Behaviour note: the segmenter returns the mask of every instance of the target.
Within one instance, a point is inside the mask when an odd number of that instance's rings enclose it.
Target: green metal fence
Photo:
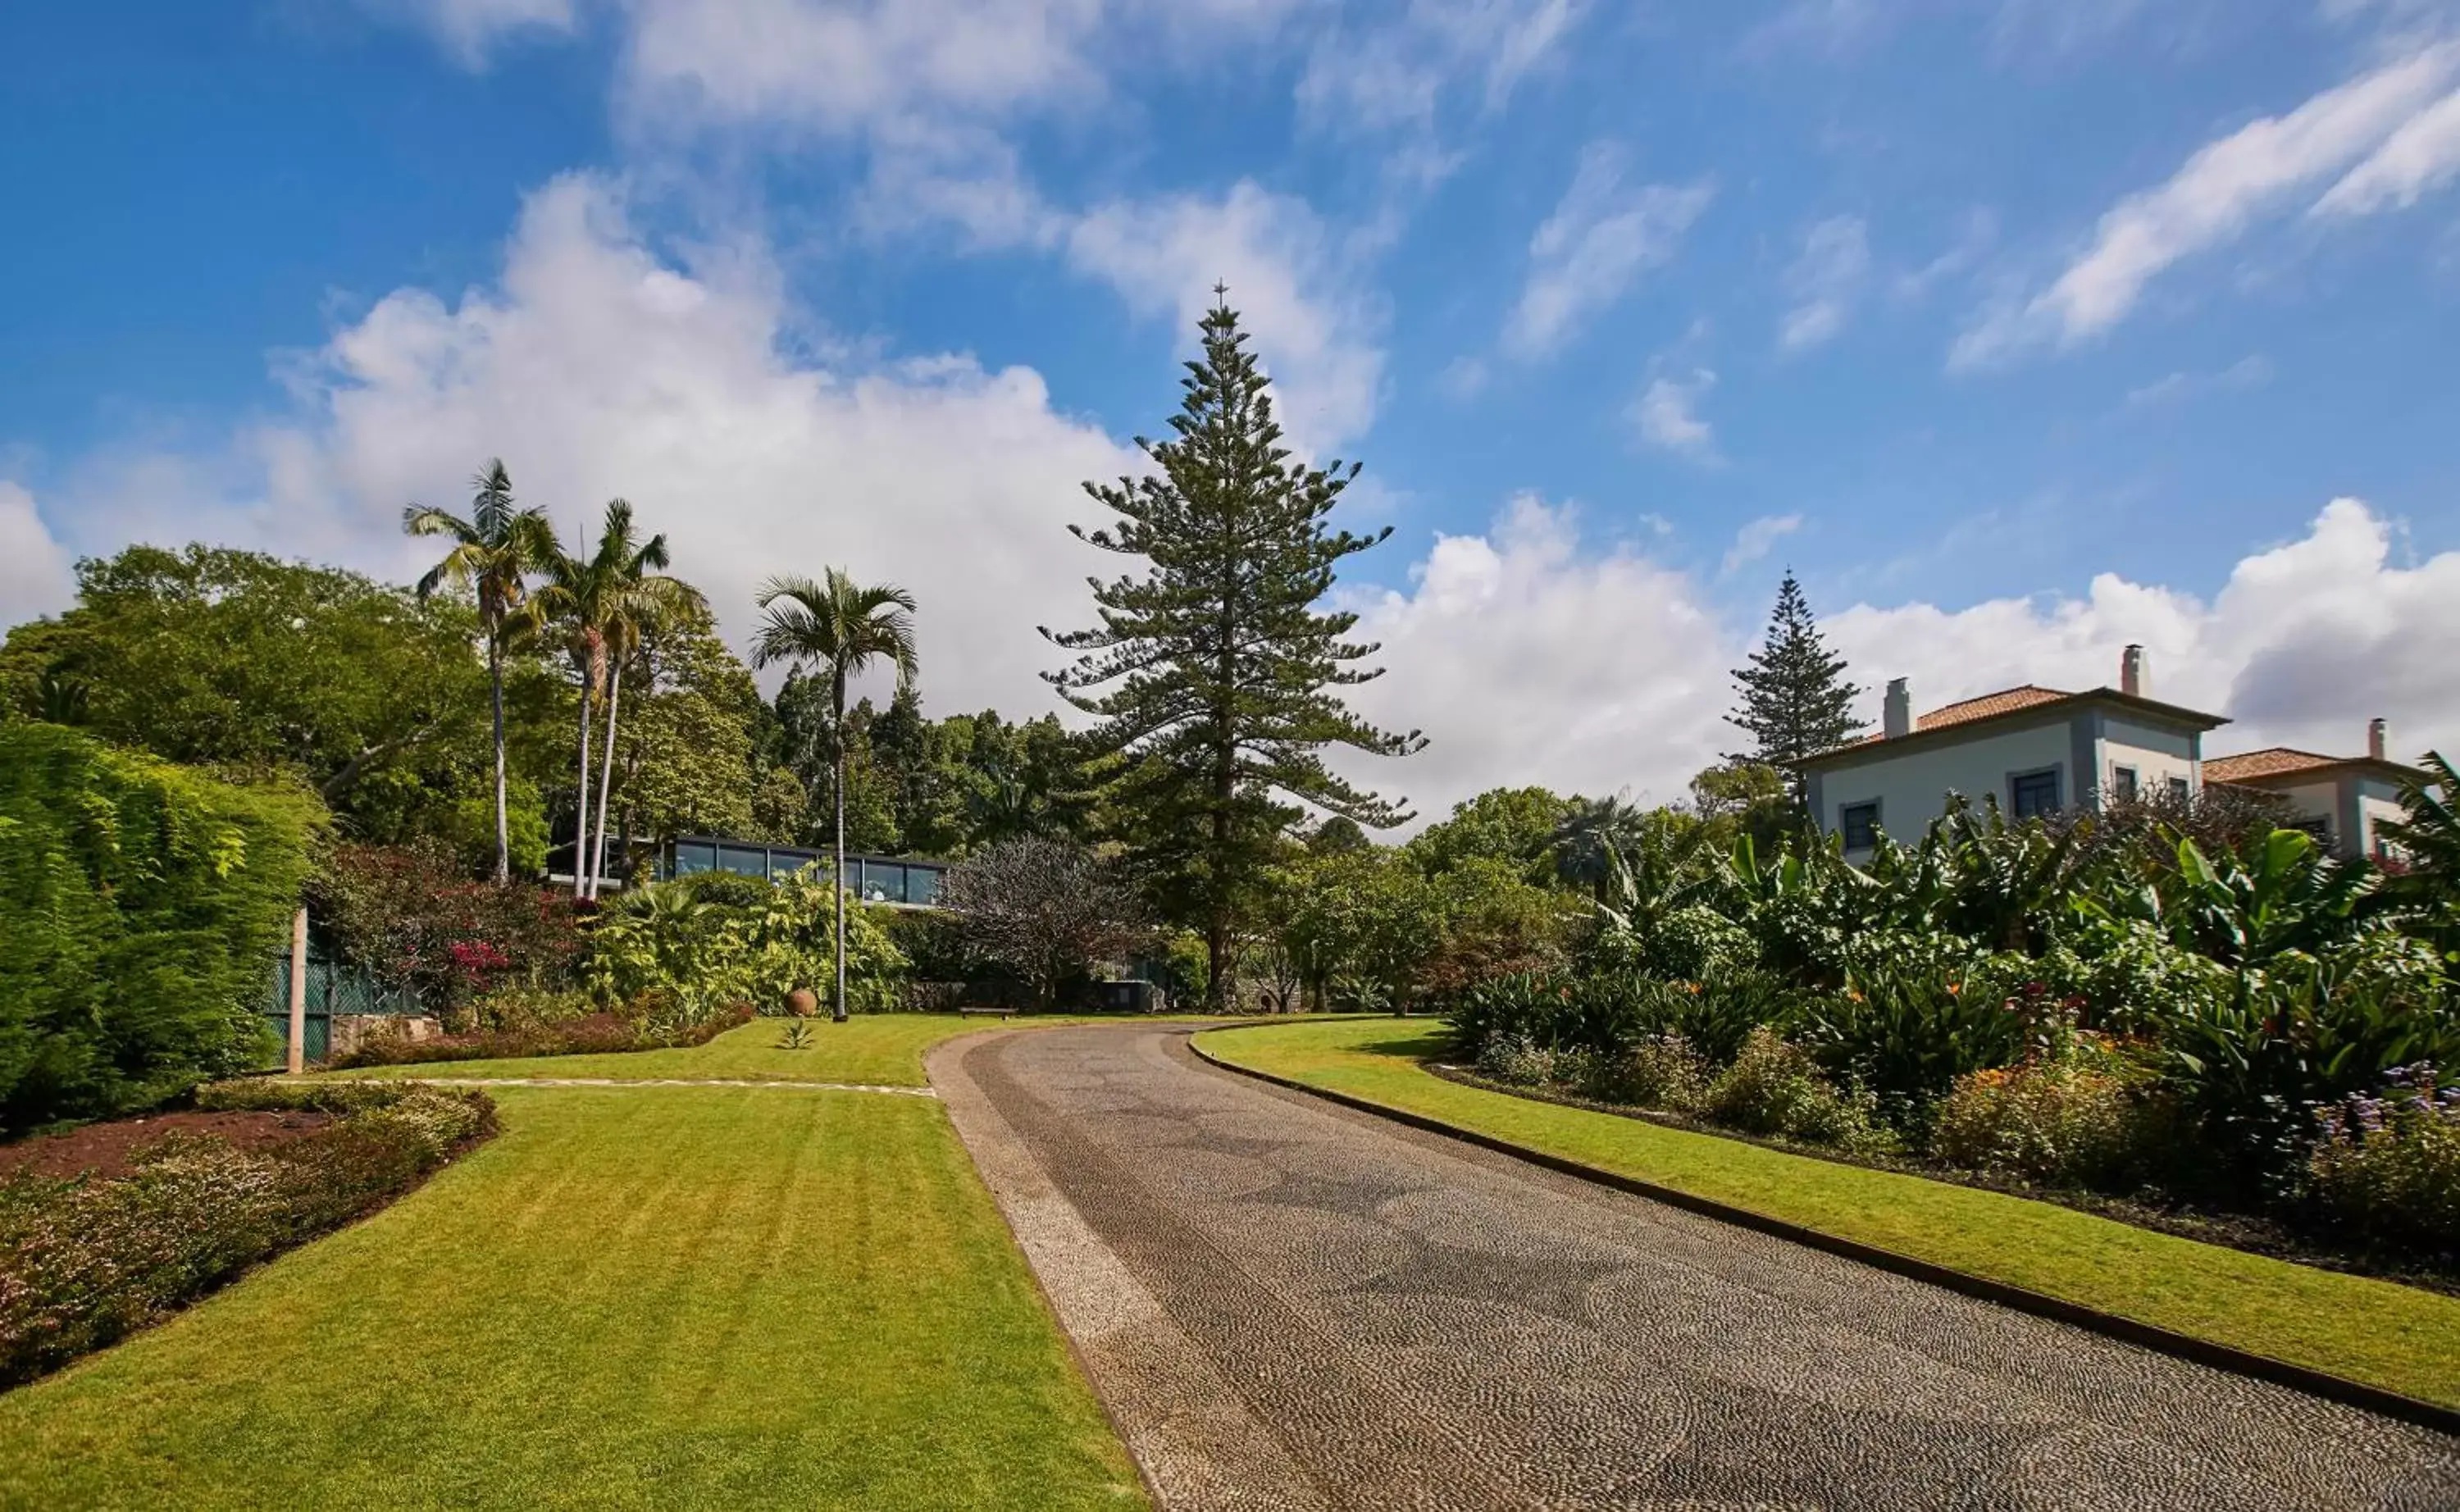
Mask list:
[[[329,1054],[331,1020],[336,1015],[384,1014],[416,1016],[427,1012],[417,996],[407,989],[386,985],[363,969],[311,952],[307,963],[305,1057],[309,1063],[324,1059]],[[286,1057],[288,1044],[291,962],[286,953],[273,959],[264,1009],[280,1047],[275,1063]]]

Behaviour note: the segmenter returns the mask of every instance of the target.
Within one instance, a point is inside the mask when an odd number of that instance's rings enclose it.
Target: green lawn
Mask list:
[[[1070,1358],[996,1210],[935,1101],[852,1093],[678,1088],[504,1090],[502,1136],[369,1222],[294,1252],[196,1309],[44,1382],[0,1396],[0,1506],[691,1507],[1050,1508],[1143,1506],[1134,1470]],[[868,1080],[910,1072],[923,1026],[912,1019],[858,1020]]]
[[[783,1020],[762,1017],[692,1048],[519,1059],[439,1062],[330,1073],[342,1076],[402,1076],[474,1077],[545,1076],[634,1079],[682,1077],[905,1085],[925,1085],[922,1057],[933,1046],[957,1034],[1005,1027],[1077,1022],[1116,1022],[1120,1016],[1034,1015],[1008,1020],[944,1014],[857,1014],[841,1025],[821,1018],[812,1021],[813,1045],[798,1052],[776,1048],[785,1032]]]
[[[2348,1276],[2164,1235],[2060,1206],[1947,1183],[1792,1155],[1743,1142],[1459,1085],[1432,1075],[1418,1061],[1441,1046],[1442,1027],[1430,1021],[1336,1021],[1200,1034],[1205,1051],[1229,1062],[1427,1117],[1588,1164],[2110,1312],[2449,1406],[2460,1406],[2460,1299],[2366,1278]]]

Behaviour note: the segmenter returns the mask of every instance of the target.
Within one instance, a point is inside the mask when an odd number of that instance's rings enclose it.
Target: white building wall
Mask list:
[[[2377,826],[2384,821],[2399,821],[2405,818],[2406,810],[2399,799],[2399,788],[2393,783],[2375,777],[2357,777],[2357,803],[2362,830],[2358,837],[2358,853],[2369,857],[2376,855]]]
[[[1839,829],[1844,808],[1876,799],[1880,804],[1879,826],[1900,843],[1919,841],[1927,825],[1944,812],[1946,795],[1955,791],[1978,804],[1994,795],[2003,808],[2008,803],[2008,776],[2055,766],[2060,772],[2060,802],[2071,805],[2079,799],[2072,721],[2064,714],[2050,722],[1998,731],[1981,737],[1881,754],[1876,750],[1869,760],[1828,767],[1819,772],[1820,823],[1828,832]]]
[[[2130,766],[2136,771],[2139,795],[2150,798],[2165,795],[2173,778],[2186,779],[2191,794],[2201,790],[2201,778],[2197,738],[2190,733],[2171,731],[2111,716],[2104,721],[2099,789],[2106,797],[2116,792],[2115,769]]]
[[[2330,824],[2336,846],[2343,841],[2339,783],[2331,780],[2265,789],[2287,800],[2296,819],[2302,820],[2321,820]]]

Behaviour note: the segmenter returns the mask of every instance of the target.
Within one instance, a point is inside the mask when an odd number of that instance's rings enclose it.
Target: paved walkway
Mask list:
[[[818,1090],[869,1093],[933,1098],[939,1095],[929,1087],[776,1079],[689,1077],[664,1078],[568,1077],[472,1077],[394,1075],[354,1078],[361,1080],[417,1083],[427,1085],[477,1087],[639,1088],[705,1087]]]
[[[1115,1027],[988,1035],[941,1047],[931,1074],[1138,1459],[1171,1508],[2460,1508],[2460,1441],[2038,1319],[1204,1068],[1184,1049],[1184,1028]]]

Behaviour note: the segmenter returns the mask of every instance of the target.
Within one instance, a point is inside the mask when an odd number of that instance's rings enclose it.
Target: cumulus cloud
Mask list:
[[[0,628],[60,609],[71,600],[73,589],[69,555],[51,533],[28,490],[14,482],[0,479]]]
[[[2234,242],[2260,219],[2276,214],[2318,182],[2360,165],[2316,206],[2341,212],[2376,208],[2415,195],[2449,173],[2460,124],[2429,107],[2460,64],[2460,42],[2424,47],[2322,92],[2285,115],[2258,119],[2196,151],[2171,180],[2123,200],[2102,217],[2090,246],[2037,295],[1992,307],[1960,336],[1951,352],[1951,366],[1982,366],[2045,342],[2068,346],[2105,331],[2131,312],[2152,282],[2178,262]]]
[[[861,579],[901,582],[920,599],[923,663],[937,708],[1042,708],[1049,698],[1034,673],[1055,662],[1035,625],[1071,626],[1089,615],[1083,578],[1104,564],[1064,528],[1091,517],[1079,482],[1133,470],[1141,460],[1093,427],[1053,413],[1041,377],[1026,368],[989,371],[959,352],[858,368],[789,357],[794,318],[770,269],[749,253],[692,269],[661,258],[635,232],[612,185],[584,176],[561,179],[531,196],[509,243],[499,284],[448,301],[419,288],[396,290],[340,331],[294,376],[295,411],[238,439],[231,459],[151,458],[93,470],[73,508],[86,544],[100,551],[131,538],[220,540],[342,562],[401,581],[423,563],[430,546],[399,536],[404,502],[461,503],[476,466],[501,453],[523,500],[545,505],[568,536],[584,528],[609,496],[632,499],[647,528],[671,534],[678,571],[707,589],[732,639],[745,640],[754,586],[769,574],[843,564]]]
[[[1743,738],[1723,720],[1731,701],[1730,676],[1760,628],[1723,612],[1699,579],[1626,544],[1604,549],[1581,538],[1575,509],[1522,495],[1482,535],[1440,537],[1405,589],[1353,597],[1389,674],[1355,691],[1358,705],[1385,725],[1426,730],[1429,750],[1403,762],[1345,757],[1348,776],[1411,797],[1429,818],[1486,787],[1533,783],[1595,794],[1628,789],[1658,801],[1680,797],[1689,777]],[[2399,754],[2460,749],[2460,665],[2426,650],[2460,641],[2460,551],[2408,564],[2395,560],[2396,527],[2356,500],[2329,503],[2298,540],[2248,553],[2212,597],[2104,573],[2083,594],[1998,599],[1963,607],[1857,604],[1823,616],[1823,628],[1864,688],[1859,713],[1876,726],[1885,681],[1905,675],[1921,710],[2027,682],[2072,690],[2115,684],[2125,645],[2151,648],[2156,696],[2235,718],[2207,740],[2208,755],[2284,743],[2340,755],[2360,752],[2367,719],[2387,717]]]
[[[1792,351],[1823,344],[1842,331],[1853,302],[1869,271],[1870,258],[1866,224],[1858,218],[1844,215],[1820,222],[1807,234],[1803,250],[1788,270],[1784,281],[1787,293],[1794,301],[1780,328],[1780,346]]]
[[[1696,369],[1688,378],[1653,377],[1632,406],[1627,416],[1637,437],[1645,445],[1709,463],[1718,458],[1713,427],[1697,413],[1700,402],[1717,382],[1713,370]]]
[[[1382,389],[1384,357],[1376,338],[1381,309],[1363,292],[1340,243],[1304,202],[1242,181],[1219,198],[1187,195],[1110,203],[1084,213],[1064,233],[1069,264],[1114,284],[1135,309],[1172,318],[1186,332],[1214,302],[1216,285],[1226,283],[1276,384],[1278,417],[1299,445],[1319,454],[1355,439],[1370,426]]]
[[[1618,143],[1598,140],[1584,148],[1572,184],[1559,203],[1532,237],[1528,279],[1503,331],[1502,346],[1507,354],[1526,360],[1543,357],[1559,349],[1581,321],[1617,302],[1642,273],[1673,258],[1685,235],[1715,195],[1711,182],[1626,184],[1627,155]]]

